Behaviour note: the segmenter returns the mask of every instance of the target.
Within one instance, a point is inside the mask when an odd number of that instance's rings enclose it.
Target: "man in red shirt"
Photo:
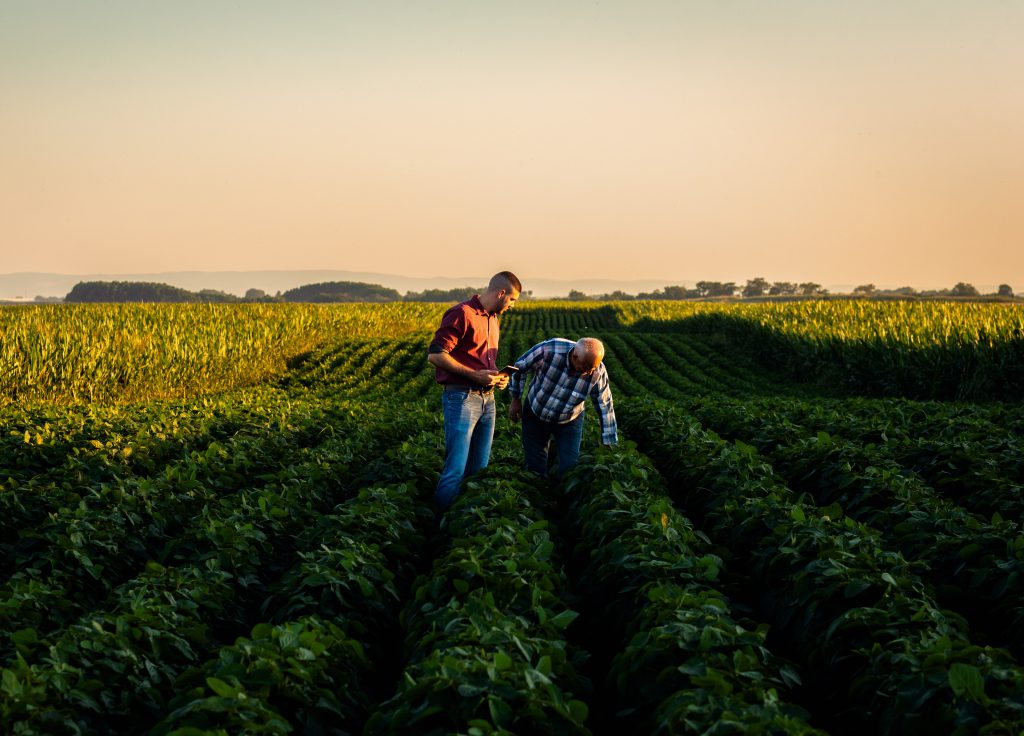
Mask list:
[[[440,509],[447,509],[457,495],[464,477],[487,466],[489,459],[495,421],[494,389],[504,389],[508,383],[508,376],[498,372],[496,364],[499,336],[498,316],[513,307],[521,292],[521,283],[515,275],[507,270],[493,276],[483,293],[452,307],[446,311],[429,347],[428,362],[436,368],[436,381],[441,384],[446,448],[444,465],[435,493],[435,500]]]

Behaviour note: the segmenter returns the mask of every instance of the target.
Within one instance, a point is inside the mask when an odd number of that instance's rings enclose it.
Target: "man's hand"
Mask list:
[[[507,384],[507,377],[495,370],[481,369],[470,372],[468,377],[483,388],[494,387],[504,379]],[[503,389],[503,386],[498,387]]]
[[[510,402],[509,411],[509,418],[513,421],[520,421],[522,413],[522,404],[520,398],[512,398]]]
[[[499,373],[500,379],[495,385],[495,389],[504,390],[507,386],[509,382],[510,378],[507,374]]]

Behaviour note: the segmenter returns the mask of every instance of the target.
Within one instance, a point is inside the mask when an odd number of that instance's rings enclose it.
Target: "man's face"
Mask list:
[[[504,290],[500,291],[498,301],[496,313],[500,315],[513,307],[519,297],[519,292],[513,289],[509,290]]]
[[[583,358],[579,358],[575,349],[569,352],[570,364],[573,370],[583,376],[588,376],[594,372],[601,362],[600,359],[593,356],[586,356]]]

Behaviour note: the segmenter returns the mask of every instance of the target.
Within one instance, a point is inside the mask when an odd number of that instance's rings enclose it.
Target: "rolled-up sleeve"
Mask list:
[[[428,349],[428,353],[450,353],[466,333],[468,325],[466,315],[462,309],[450,309],[443,317],[440,325],[434,334]]]

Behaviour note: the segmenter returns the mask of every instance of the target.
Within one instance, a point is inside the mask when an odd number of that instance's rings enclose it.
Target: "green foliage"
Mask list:
[[[357,282],[338,281],[304,285],[286,291],[281,295],[285,302],[326,303],[357,302],[370,302],[375,303],[397,301],[402,297],[397,290],[384,287],[380,285]]]
[[[437,524],[431,499],[445,447],[426,345],[444,304],[81,306],[0,309],[0,419],[0,722],[12,733],[590,733],[821,733],[821,727],[877,733],[1016,733],[1023,711],[1024,671],[999,643],[1022,655],[1024,536],[1021,532],[1024,412],[1010,401],[973,404],[843,396],[849,390],[934,396],[1011,394],[1021,368],[1019,311],[970,306],[670,304],[661,294],[656,302],[525,304],[502,317],[501,361],[546,337],[593,335],[604,339],[622,435],[638,442],[586,455],[565,481],[542,482],[521,469],[518,427],[502,418],[506,396],[500,392],[493,462],[465,482],[461,496]]]

